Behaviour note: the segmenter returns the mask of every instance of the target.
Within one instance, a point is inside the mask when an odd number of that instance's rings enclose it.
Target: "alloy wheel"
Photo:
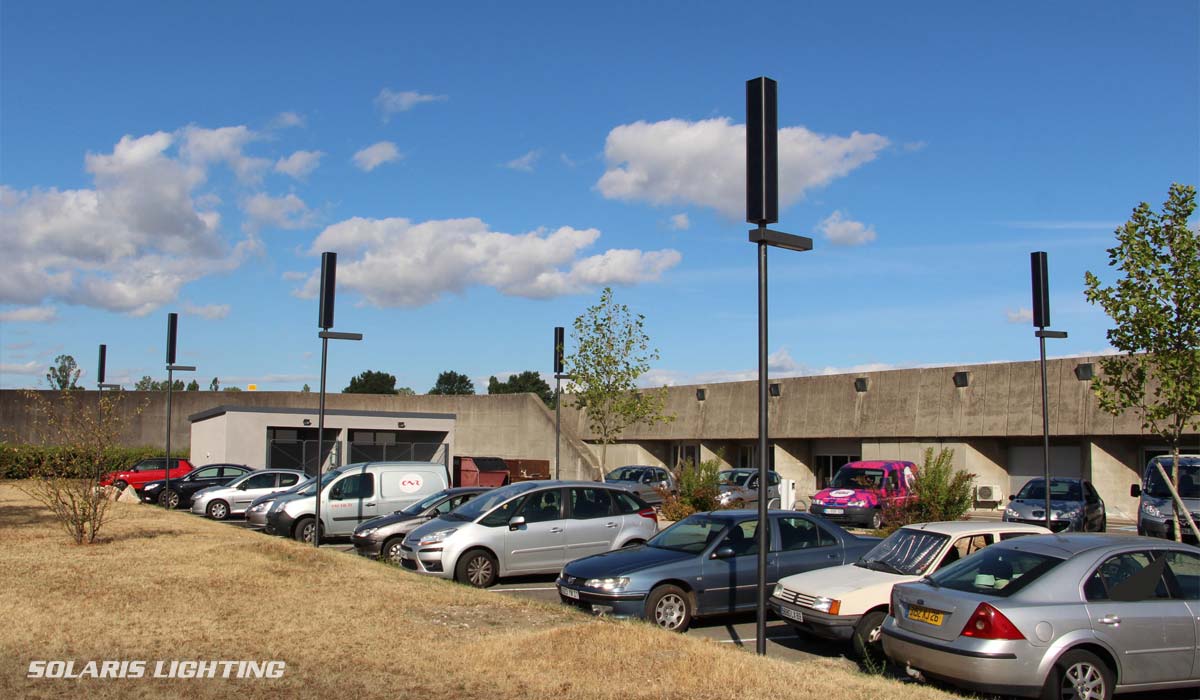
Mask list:
[[[385,558],[394,563],[401,563],[402,542],[396,541],[391,544],[387,549],[385,553]]]
[[[654,614],[655,623],[662,627],[671,630],[678,628],[683,622],[686,616],[686,603],[681,596],[674,593],[668,593],[659,599],[655,607]]]
[[[222,503],[215,503],[210,508],[210,513],[214,519],[220,520],[225,518],[228,514],[226,506]]]
[[[472,584],[478,587],[482,587],[490,581],[492,576],[492,562],[485,556],[481,555],[477,555],[468,562],[467,571],[468,578]]]
[[[315,523],[311,522],[307,522],[301,529],[301,533],[302,541],[306,543],[312,543],[315,530]]]
[[[179,493],[170,490],[165,497],[166,503],[168,509],[174,509],[179,506],[180,498]]]
[[[1060,689],[1062,700],[1105,700],[1105,685],[1104,678],[1100,670],[1091,663],[1083,662],[1077,662],[1065,670],[1062,676]]]

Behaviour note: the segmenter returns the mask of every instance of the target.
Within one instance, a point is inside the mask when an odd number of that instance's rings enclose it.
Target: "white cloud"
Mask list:
[[[382,164],[400,159],[402,156],[393,142],[387,141],[380,141],[357,152],[353,157],[355,165],[364,171],[369,172]]]
[[[295,112],[285,111],[276,116],[270,123],[270,127],[277,129],[299,127],[305,125],[305,118],[301,115]]]
[[[245,126],[222,127],[215,129],[188,126],[180,131],[181,142],[179,148],[180,155],[185,159],[201,166],[217,162],[223,162],[231,168],[239,180],[248,183],[255,183],[261,180],[263,174],[271,165],[270,159],[245,156],[243,152],[245,146],[260,137]]]
[[[1031,309],[1022,307],[1015,310],[1006,310],[1006,316],[1007,322],[1012,324],[1023,323],[1031,323],[1033,319],[1033,313]]]
[[[243,229],[249,232],[257,231],[261,226],[272,226],[283,229],[297,229],[312,225],[315,215],[299,197],[290,193],[280,197],[273,197],[264,193],[258,193],[243,200],[242,207],[248,218],[243,224]]]
[[[414,91],[395,91],[384,87],[375,99],[376,106],[382,113],[385,122],[394,114],[407,111],[420,104],[425,103],[441,101],[448,99],[446,95],[425,94]]]
[[[517,158],[509,161],[504,165],[507,168],[524,172],[533,172],[535,164],[541,153],[540,150],[532,150]]]
[[[309,276],[309,273],[298,271],[285,271],[282,275],[282,279],[286,281],[297,281],[305,279]]]
[[[839,209],[820,222],[817,227],[832,244],[844,246],[858,246],[877,239],[874,227],[844,217]]]
[[[196,316],[209,320],[217,320],[226,318],[229,314],[231,307],[227,304],[213,304],[201,306],[195,305],[189,302],[185,302],[183,306],[184,313],[189,315]]]
[[[597,188],[606,198],[659,204],[684,203],[710,207],[734,219],[743,219],[745,207],[745,125],[731,123],[727,117],[694,122],[674,119],[652,123],[642,122],[618,126],[609,132],[605,148],[607,170],[597,183]],[[780,208],[799,201],[809,189],[825,185],[875,158],[890,143],[884,136],[854,132],[847,137],[821,135],[800,127],[786,127],[778,131]]]
[[[690,228],[690,219],[686,213],[679,213],[670,217],[669,224],[672,229],[677,230],[686,230]]]
[[[16,364],[4,363],[0,364],[0,375],[8,374],[9,375],[29,375],[36,376],[42,374],[47,368],[36,361],[31,361],[23,364]]]
[[[27,306],[0,312],[0,321],[7,322],[45,322],[57,319],[57,308],[53,306],[44,305],[42,306]]]
[[[579,257],[582,250],[594,244],[601,234],[598,230],[563,227],[553,231],[537,230],[519,235],[492,231],[483,221],[475,218],[427,221],[415,224],[404,218],[375,219],[353,218],[327,227],[314,241],[310,252],[315,255],[324,250],[339,250],[338,286],[358,291],[368,302],[381,307],[413,307],[432,303],[448,293],[460,293],[472,286],[489,286],[511,297],[546,298],[584,292],[606,285],[633,284],[657,280],[663,272],[677,264],[682,256],[675,250],[644,251],[632,249],[612,249],[587,257]],[[315,295],[319,286],[315,270],[293,294],[305,298]]]
[[[320,151],[309,151],[299,150],[285,158],[281,158],[274,164],[274,171],[286,174],[294,178],[303,178],[312,172],[317,168],[324,153]]]

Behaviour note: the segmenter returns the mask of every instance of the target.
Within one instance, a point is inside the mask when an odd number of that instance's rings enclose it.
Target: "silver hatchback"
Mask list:
[[[527,481],[491,490],[453,511],[414,529],[401,543],[401,565],[407,569],[480,587],[492,586],[500,576],[556,573],[571,560],[645,542],[657,533],[656,511],[624,486],[580,481]]]
[[[937,572],[922,581],[893,587],[890,614],[883,626],[883,646],[887,656],[921,674],[984,693],[1077,700],[1108,700],[1116,693],[1200,686],[1200,658],[1196,657],[1200,627],[1200,549],[1143,537],[1074,534],[1029,536],[998,543]]]

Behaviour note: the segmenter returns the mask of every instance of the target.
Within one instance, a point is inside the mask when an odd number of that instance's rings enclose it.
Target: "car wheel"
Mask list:
[[[213,500],[207,507],[206,512],[209,517],[215,520],[225,520],[229,515],[229,508],[227,503],[221,500]]]
[[[380,550],[380,559],[397,565],[401,565],[401,556],[403,536],[397,536],[385,541]]]
[[[309,544],[313,542],[316,527],[314,518],[310,517],[306,517],[301,519],[297,522],[293,531],[293,536],[295,540]]]
[[[884,524],[882,513],[879,509],[875,509],[872,513],[870,524],[871,529],[877,530],[883,527],[883,522]]]
[[[887,614],[882,611],[872,611],[862,616],[854,629],[852,636],[852,645],[855,656],[860,659],[871,659],[873,663],[884,659],[881,638],[881,628]]]
[[[651,592],[646,604],[646,616],[650,621],[666,630],[676,632],[683,632],[688,629],[692,616],[692,609],[689,595],[679,587],[670,584],[657,587]]]
[[[640,546],[645,544],[644,540],[634,539],[629,541],[622,545],[622,548],[630,548]]]
[[[158,501],[159,505],[169,509],[174,509],[178,507],[180,500],[178,492],[171,490],[160,494]]]
[[[126,481],[122,480],[118,480],[112,484],[115,489],[119,492],[123,492],[128,485]]]
[[[1072,650],[1063,655],[1053,667],[1042,692],[1042,700],[1112,700],[1115,681],[1114,672],[1099,658],[1090,652],[1082,650]]]
[[[479,588],[487,588],[495,584],[498,577],[498,563],[495,557],[485,550],[478,549],[469,551],[461,556],[456,566],[455,581]]]

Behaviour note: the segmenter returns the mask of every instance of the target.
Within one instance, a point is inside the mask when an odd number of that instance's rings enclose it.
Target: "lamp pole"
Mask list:
[[[1046,338],[1068,338],[1067,332],[1061,331],[1045,330],[1050,324],[1050,315],[1047,256],[1046,252],[1032,252],[1031,257],[1031,271],[1033,306],[1033,323],[1037,328],[1035,335],[1039,340],[1043,435],[1044,510],[1045,526],[1051,530],[1051,483],[1049,434],[1048,387],[1046,363]]]
[[[554,376],[556,380],[555,389],[555,480],[560,479],[561,433],[561,383],[563,367],[563,353],[564,327],[554,327],[554,345],[553,358]]]
[[[167,339],[166,368],[168,372],[167,385],[166,420],[166,432],[165,447],[166,451],[165,468],[165,480],[163,494],[170,493],[171,449],[173,376],[174,371],[196,371],[196,366],[176,365],[176,350],[178,313],[168,313],[168,334]]]

